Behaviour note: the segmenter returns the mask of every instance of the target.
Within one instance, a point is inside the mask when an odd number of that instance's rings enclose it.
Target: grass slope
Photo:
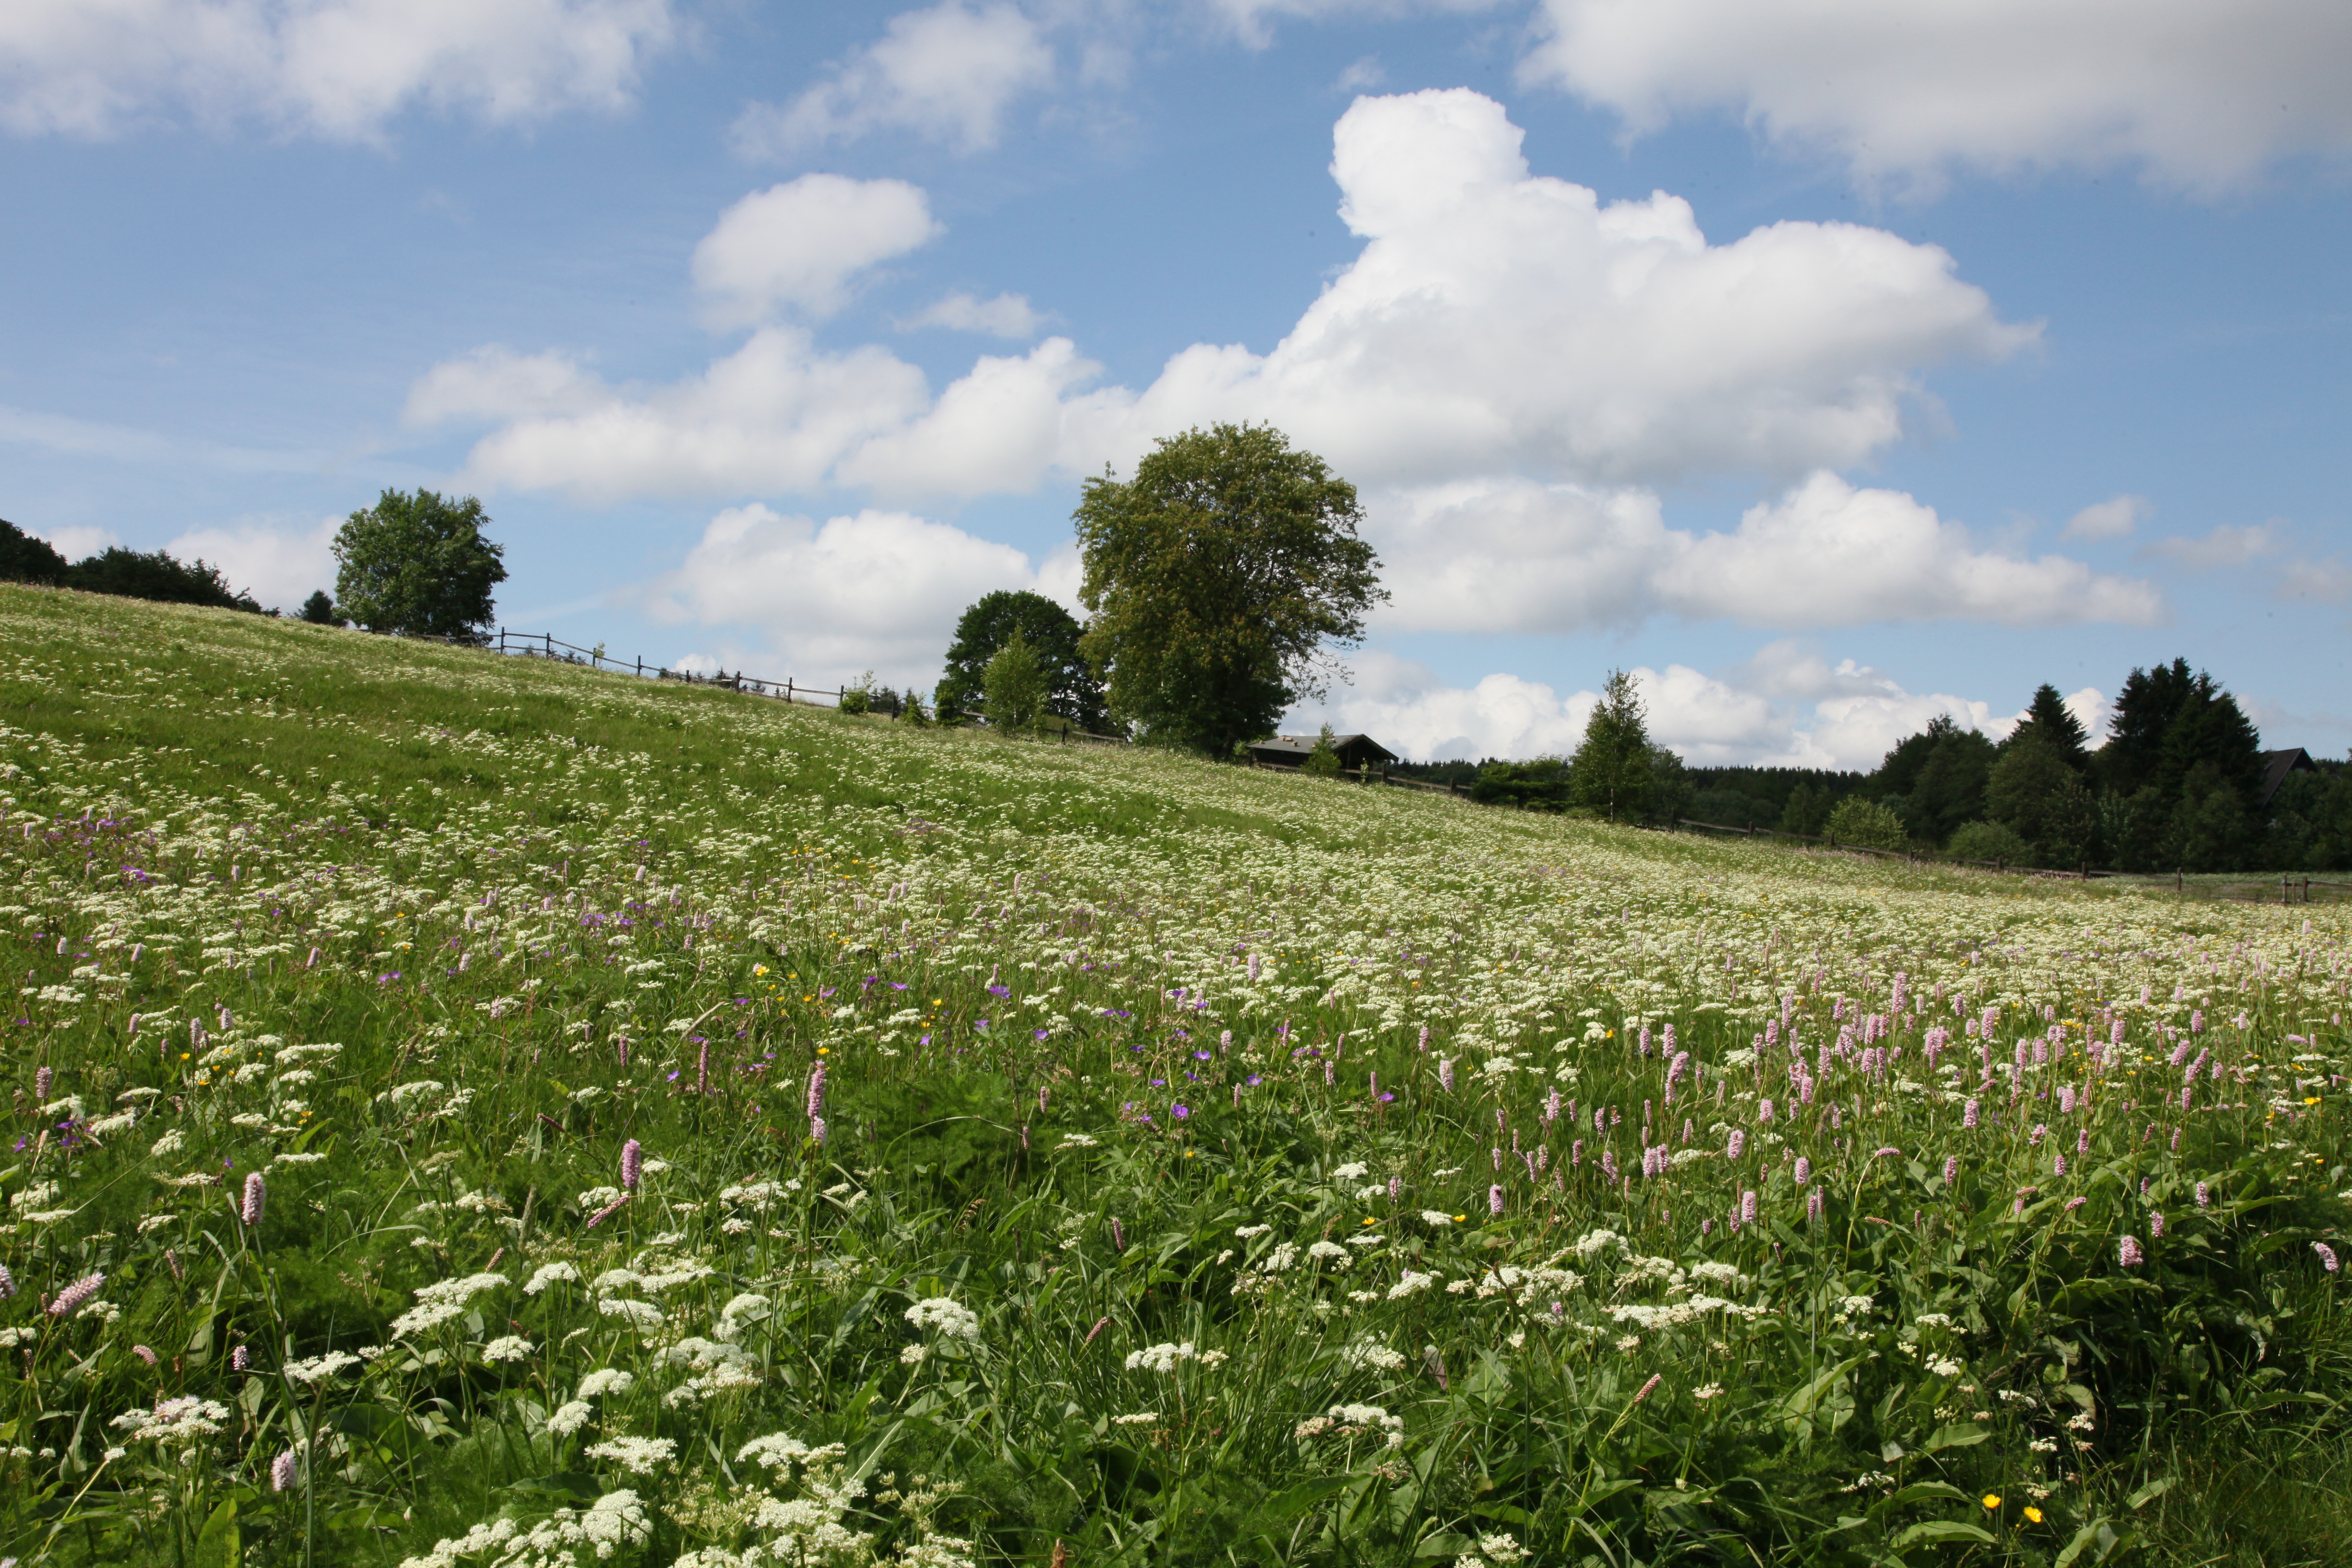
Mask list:
[[[0,929],[22,976],[0,1040],[15,1097],[0,1317],[0,1553],[28,1563],[1400,1563],[2328,1562],[2352,1519],[2345,1493],[2345,911],[2203,905],[1650,835],[1129,752],[1039,747],[234,615],[0,587]]]

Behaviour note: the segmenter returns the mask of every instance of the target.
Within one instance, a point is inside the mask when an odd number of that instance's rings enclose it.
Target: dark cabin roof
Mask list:
[[[1250,743],[1249,751],[1255,759],[1281,765],[1297,765],[1314,751],[1318,736],[1285,735]],[[1366,734],[1334,735],[1332,744],[1346,767],[1355,767],[1368,763],[1376,764],[1398,761],[1396,755]]]
[[[2267,808],[2290,774],[2298,772],[2317,772],[2316,766],[2305,749],[2292,748],[2267,752],[2261,755],[2263,775],[2258,796],[2258,807]]]

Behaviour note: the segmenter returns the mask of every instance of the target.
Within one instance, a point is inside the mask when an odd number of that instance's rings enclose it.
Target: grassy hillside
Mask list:
[[[2200,904],[1630,832],[1130,751],[1058,749],[231,615],[0,587],[0,930],[23,976],[1,1040],[15,1096],[0,1321],[0,1557],[73,1563],[1404,1563],[2325,1562],[2347,1527],[2345,1099],[2346,910]]]

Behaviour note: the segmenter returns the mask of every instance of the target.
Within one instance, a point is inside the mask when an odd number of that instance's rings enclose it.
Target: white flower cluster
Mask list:
[[[977,1342],[980,1337],[980,1321],[974,1312],[950,1298],[939,1297],[919,1301],[908,1308],[904,1315],[907,1321],[919,1330],[933,1330],[945,1338]]]
[[[430,1552],[404,1560],[400,1568],[456,1568],[463,1559],[482,1558],[484,1568],[518,1568],[578,1562],[576,1548],[588,1547],[596,1560],[611,1560],[622,1546],[644,1544],[650,1537],[652,1522],[635,1492],[624,1489],[603,1495],[583,1512],[562,1508],[527,1531],[510,1518],[475,1525],[465,1537],[441,1540]]]
[[[152,1440],[185,1445],[222,1431],[229,1413],[226,1406],[216,1402],[189,1396],[163,1401],[152,1409],[128,1411],[110,1424],[126,1431],[130,1441]]]
[[[417,1289],[415,1293],[418,1305],[394,1320],[391,1329],[394,1337],[404,1337],[429,1331],[458,1317],[474,1296],[510,1283],[502,1274],[484,1273],[438,1281]]]

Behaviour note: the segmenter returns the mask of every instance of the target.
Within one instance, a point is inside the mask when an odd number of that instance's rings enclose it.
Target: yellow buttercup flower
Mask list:
[[[2001,1505],[2002,1500],[1998,1494],[1988,1493],[1981,1499],[1983,1507],[1989,1510],[1999,1509]]]
[[[2037,1507],[2028,1506],[2022,1510],[2025,1518],[2031,1522],[2037,1524],[2042,1522],[2043,1517],[2042,1511]]]

